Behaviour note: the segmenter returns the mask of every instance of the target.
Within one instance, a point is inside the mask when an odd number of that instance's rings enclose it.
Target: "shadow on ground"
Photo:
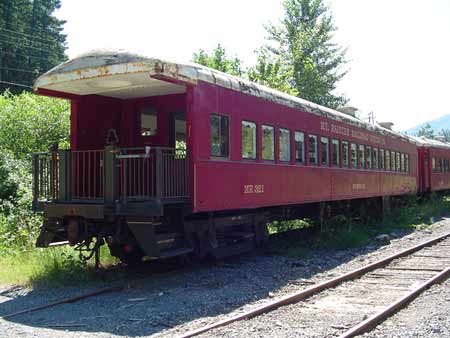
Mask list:
[[[263,299],[295,280],[309,279],[319,273],[326,272],[353,259],[357,256],[378,250],[383,244],[372,241],[364,247],[356,249],[340,251],[310,251],[307,258],[291,258],[273,254],[273,247],[280,248],[288,242],[296,241],[301,246],[309,246],[311,238],[311,230],[301,230],[273,237],[270,249],[217,262],[204,263],[182,268],[176,265],[174,271],[164,272],[158,271],[161,267],[153,264],[144,266],[137,270],[119,269],[113,272],[122,274],[118,283],[124,285],[133,281],[133,286],[125,291],[101,295],[71,303],[59,305],[36,312],[0,320],[0,328],[11,322],[35,328],[47,328],[61,331],[62,337],[68,331],[74,333],[80,332],[112,334],[119,336],[148,336],[206,317],[213,317],[228,313],[249,303]],[[0,316],[99,288],[105,285],[97,284],[81,288],[62,288],[58,289],[36,288],[31,291],[20,289],[7,290],[0,293]],[[398,238],[409,234],[413,230],[398,230]],[[46,336],[46,331],[33,331],[36,336]],[[297,290],[307,286],[296,285]]]

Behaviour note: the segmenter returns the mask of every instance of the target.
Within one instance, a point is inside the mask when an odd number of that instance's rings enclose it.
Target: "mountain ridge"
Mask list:
[[[416,135],[419,130],[428,123],[435,132],[436,133],[437,133],[443,129],[450,129],[450,114],[448,114],[433,120],[426,121],[416,126],[405,131],[408,135]]]

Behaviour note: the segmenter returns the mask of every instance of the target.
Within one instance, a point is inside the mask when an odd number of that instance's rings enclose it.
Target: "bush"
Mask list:
[[[0,98],[0,144],[2,148],[12,153],[15,159],[25,159],[29,160],[29,155],[34,152],[48,151],[49,147],[54,144],[58,144],[63,147],[68,145],[69,127],[69,119],[70,113],[68,101],[38,96],[28,92],[24,92],[15,96],[6,91]]]

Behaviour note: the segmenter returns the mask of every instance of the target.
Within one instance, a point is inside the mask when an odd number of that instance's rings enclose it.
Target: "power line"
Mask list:
[[[4,28],[0,28],[1,30],[10,32],[12,33],[21,35],[30,37],[34,39],[38,39],[44,41],[53,42],[57,41],[55,39],[43,38],[29,34],[24,33],[17,31]]]
[[[26,42],[32,44],[39,44],[45,46],[52,46],[51,44],[42,42],[36,41],[31,40],[25,37],[15,36],[13,36],[9,34],[0,32],[0,35],[4,36],[8,38],[12,38],[25,41]]]
[[[36,47],[30,46],[21,46],[19,47],[25,48],[29,48],[41,51],[49,52],[53,52],[52,51],[48,49],[44,49]],[[8,41],[0,39],[1,42],[12,44],[14,45],[15,44],[19,44],[16,42]]]
[[[16,86],[30,88],[32,89],[33,87],[28,85],[16,83],[5,81],[0,80],[0,83],[2,83]]]
[[[28,57],[30,58],[34,58],[44,60],[48,60],[48,58],[35,56],[20,54],[21,53],[16,53],[0,50],[0,54],[1,53],[7,54],[15,56],[20,56],[28,58]]]
[[[14,68],[4,67],[0,66],[0,69],[2,69],[14,71],[29,73],[34,73],[32,74],[36,73],[33,71],[21,69]]]

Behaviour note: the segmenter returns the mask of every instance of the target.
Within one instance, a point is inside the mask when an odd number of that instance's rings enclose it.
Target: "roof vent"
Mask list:
[[[379,122],[378,124],[382,127],[388,129],[388,130],[392,130],[392,128],[394,124],[393,122]]]
[[[359,112],[359,109],[355,107],[349,106],[343,106],[345,107],[338,108],[338,112],[339,111],[343,113],[354,117],[357,117],[357,113]]]

